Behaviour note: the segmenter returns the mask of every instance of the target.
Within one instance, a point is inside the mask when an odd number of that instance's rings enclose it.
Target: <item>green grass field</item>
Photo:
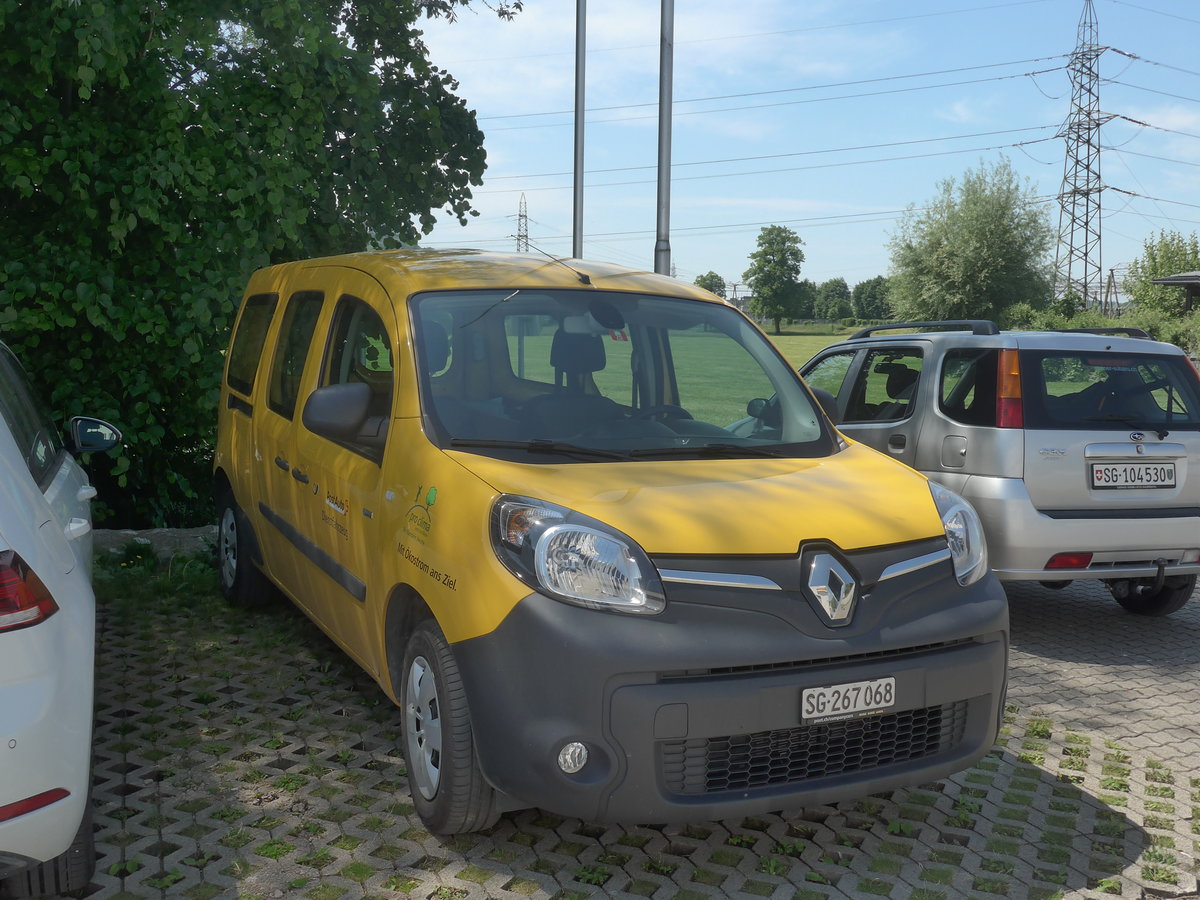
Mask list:
[[[842,333],[825,335],[793,334],[785,333],[781,335],[768,334],[769,338],[778,348],[794,367],[799,367],[820,350],[846,336]]]

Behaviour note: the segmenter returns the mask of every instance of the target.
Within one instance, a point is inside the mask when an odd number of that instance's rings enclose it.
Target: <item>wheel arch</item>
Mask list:
[[[400,701],[403,663],[407,643],[414,630],[423,620],[437,618],[424,599],[414,587],[408,584],[399,584],[393,588],[388,598],[385,616],[385,647],[388,685],[393,700]]]

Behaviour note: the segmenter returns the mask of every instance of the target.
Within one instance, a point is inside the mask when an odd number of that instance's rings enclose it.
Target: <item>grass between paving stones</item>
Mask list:
[[[1176,895],[1195,890],[1195,859],[1200,853],[1200,778],[1184,782],[1168,769],[1108,742],[1064,729],[1051,719],[1009,708],[997,746],[975,766],[947,780],[788,814],[674,827],[621,828],[580,822],[533,809],[507,815],[484,834],[432,837],[415,816],[405,782],[398,713],[375,684],[295,610],[282,602],[254,612],[230,610],[221,602],[210,558],[195,555],[162,561],[140,544],[97,559],[96,575],[100,625],[96,744],[97,881],[83,896],[122,900],[165,897],[263,899],[279,893],[316,900],[411,897],[432,900],[514,895],[561,900],[618,893],[680,900],[719,893],[773,896],[784,886],[793,900],[820,897],[831,887],[846,895],[902,898],[1011,897],[1053,898],[1087,890],[1115,896]]]

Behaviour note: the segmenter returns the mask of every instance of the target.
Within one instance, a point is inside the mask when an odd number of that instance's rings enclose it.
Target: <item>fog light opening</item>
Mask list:
[[[578,742],[569,742],[560,749],[557,760],[559,768],[566,774],[573,775],[581,771],[588,762],[589,754],[585,744]]]

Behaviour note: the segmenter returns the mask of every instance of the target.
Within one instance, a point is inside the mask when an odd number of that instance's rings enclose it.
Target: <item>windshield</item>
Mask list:
[[[496,455],[525,454],[532,463],[673,457],[825,456],[833,449],[832,435],[793,370],[756,328],[732,307],[692,300],[603,291],[522,289],[424,293],[413,297],[412,309],[420,369],[423,413],[440,445]]]

